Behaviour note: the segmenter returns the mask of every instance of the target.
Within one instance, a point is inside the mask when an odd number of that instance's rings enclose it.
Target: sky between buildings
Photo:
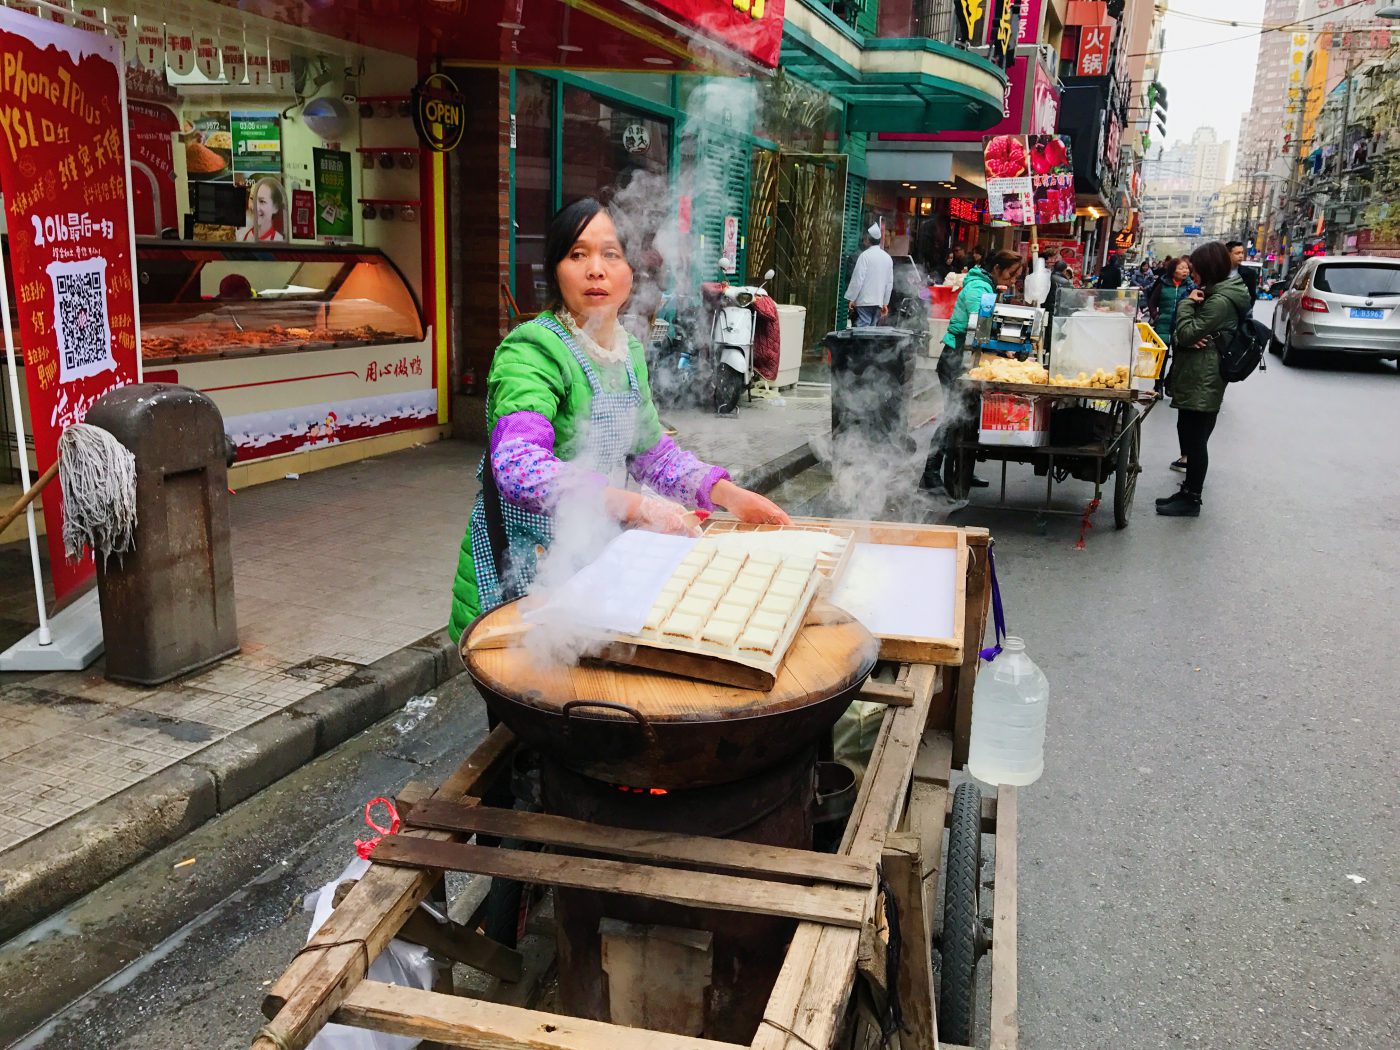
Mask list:
[[[1165,47],[1159,76],[1168,93],[1167,143],[1190,139],[1193,131],[1200,126],[1214,127],[1219,139],[1236,143],[1241,117],[1250,106],[1259,40],[1257,26],[1262,20],[1264,0],[1169,0]],[[1240,21],[1244,26],[1230,26],[1200,21],[1190,16]]]

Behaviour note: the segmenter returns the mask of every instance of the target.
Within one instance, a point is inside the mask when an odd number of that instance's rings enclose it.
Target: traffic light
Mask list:
[[[1149,121],[1155,119],[1160,133],[1165,137],[1165,127],[1168,105],[1166,88],[1159,82],[1155,81],[1148,86],[1148,101]]]

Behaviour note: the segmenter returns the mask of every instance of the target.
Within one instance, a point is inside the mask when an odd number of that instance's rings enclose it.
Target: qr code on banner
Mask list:
[[[60,368],[60,382],[65,383],[116,368],[107,316],[106,259],[98,257],[78,262],[51,264],[46,268],[52,283],[54,307],[53,326],[56,337]]]

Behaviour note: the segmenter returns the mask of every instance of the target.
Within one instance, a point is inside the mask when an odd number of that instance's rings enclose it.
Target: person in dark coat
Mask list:
[[[1102,289],[1119,289],[1123,282],[1123,274],[1117,254],[1110,254],[1106,263],[1100,272],[1098,286]]]
[[[1178,305],[1173,340],[1175,359],[1171,378],[1172,402],[1178,413],[1177,426],[1181,450],[1186,460],[1186,479],[1177,493],[1157,501],[1157,513],[1166,516],[1200,516],[1203,486],[1208,466],[1208,443],[1222,403],[1226,384],[1220,373],[1220,353],[1238,329],[1240,313],[1250,311],[1253,302],[1242,278],[1231,274],[1230,253],[1222,242],[1210,242],[1196,249],[1189,259],[1198,286]]]
[[[1244,266],[1246,255],[1246,249],[1242,242],[1236,240],[1227,242],[1226,246],[1229,252],[1232,266],[1231,275],[1240,277],[1248,288],[1252,300],[1258,299],[1258,273],[1254,268]]]

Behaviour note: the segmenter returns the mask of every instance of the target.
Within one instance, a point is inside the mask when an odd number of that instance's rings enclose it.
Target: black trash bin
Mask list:
[[[227,449],[221,414],[213,402],[197,390],[169,384],[138,384],[119,388],[101,397],[89,411],[85,421],[108,431],[135,456],[137,515],[134,551],[98,560],[97,575],[108,679],[153,686],[238,652],[228,510]]]
[[[908,420],[909,393],[915,365],[916,334],[894,326],[853,327],[828,333],[822,342],[831,355],[831,426],[834,444],[852,441],[877,449],[887,448],[902,452],[912,448]]]

